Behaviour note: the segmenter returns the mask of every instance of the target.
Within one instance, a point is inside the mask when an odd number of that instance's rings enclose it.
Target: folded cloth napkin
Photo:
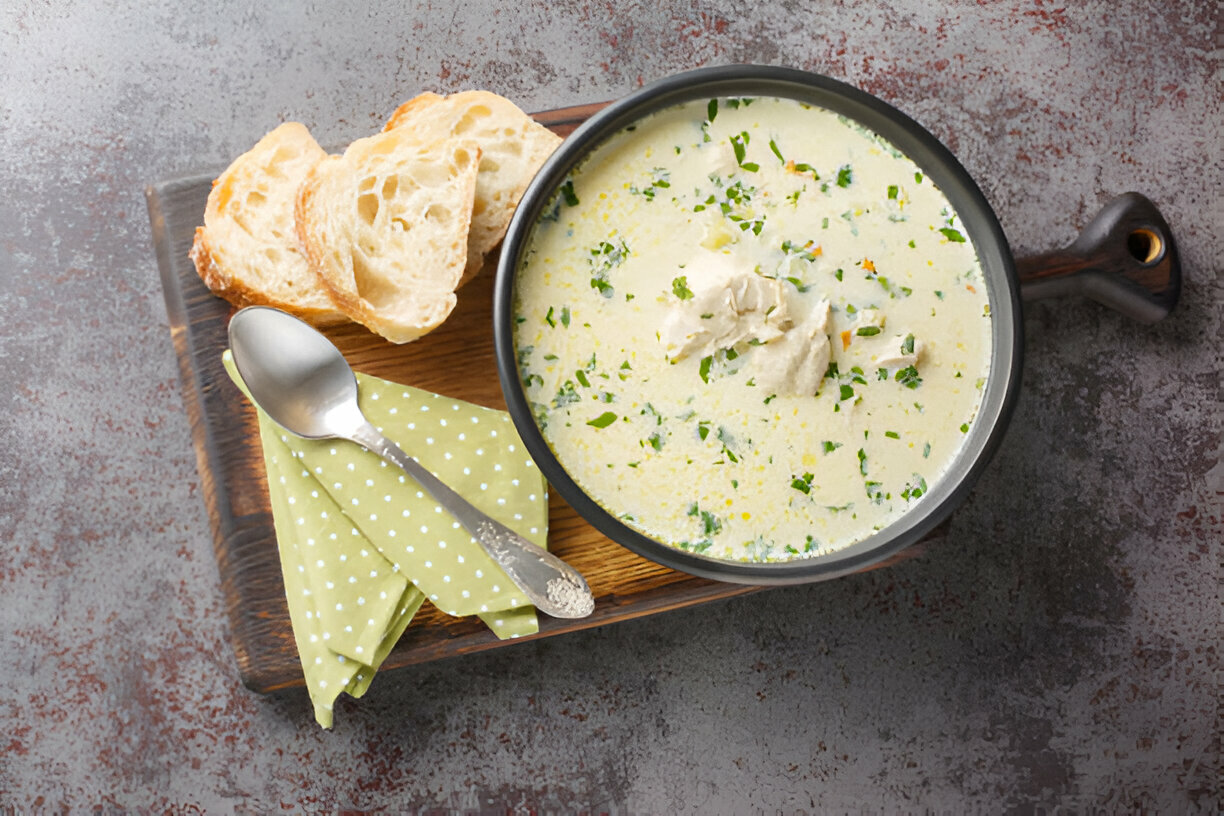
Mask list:
[[[337,440],[307,440],[286,432],[257,407],[272,512],[291,622],[317,722],[330,729],[334,702],[343,691],[358,698],[367,690],[374,674],[426,599],[452,616],[478,615],[500,639],[537,633],[536,610],[469,533],[400,469],[355,443]],[[373,425],[475,506],[541,547],[547,546],[547,486],[516,432],[508,414],[358,373],[359,406]],[[227,349],[222,359],[228,373],[245,394],[246,388]]]

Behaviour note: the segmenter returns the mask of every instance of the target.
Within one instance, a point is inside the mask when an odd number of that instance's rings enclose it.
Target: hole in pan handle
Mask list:
[[[1175,243],[1166,221],[1153,203],[1138,193],[1130,192],[1110,200],[1069,247],[1017,260],[1022,299],[1028,300],[1071,295],[1085,296],[1142,323],[1152,324],[1166,317],[1176,305],[1181,290],[1181,270]]]

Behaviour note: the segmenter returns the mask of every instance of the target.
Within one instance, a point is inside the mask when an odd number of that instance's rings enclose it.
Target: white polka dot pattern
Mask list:
[[[343,690],[356,697],[364,693],[375,672],[426,597],[448,615],[479,615],[501,639],[518,637],[539,631],[535,610],[464,529],[397,468],[353,443],[302,439],[286,432],[259,412],[269,491],[293,629],[318,722],[330,728],[333,702]],[[527,457],[507,414],[358,373],[361,407],[374,425],[480,509],[542,546],[546,545],[547,519],[546,485]],[[228,350],[223,357],[228,373],[242,387]]]

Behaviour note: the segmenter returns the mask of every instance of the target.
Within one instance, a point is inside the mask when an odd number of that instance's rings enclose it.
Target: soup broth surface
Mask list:
[[[517,274],[515,339],[522,381],[540,428],[561,465],[605,510],[646,535],[682,549],[725,560],[779,561],[831,552],[860,541],[917,505],[945,473],[975,418],[990,362],[990,301],[973,246],[948,200],[910,159],[853,120],[791,99],[719,99],[678,105],[651,115],[603,143],[574,171],[532,231]]]

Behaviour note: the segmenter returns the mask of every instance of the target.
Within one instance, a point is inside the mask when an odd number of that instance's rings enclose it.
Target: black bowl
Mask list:
[[[777,67],[735,65],[700,69],[664,78],[602,109],[577,129],[543,166],[521,200],[502,247],[494,295],[494,323],[496,358],[505,400],[519,434],[550,484],[576,511],[604,535],[640,555],[675,569],[714,580],[755,585],[804,583],[836,577],[868,568],[923,538],[942,522],[966,497],[1000,443],[1017,396],[1021,372],[1022,332],[1018,286],[1012,256],[997,218],[969,174],[936,138],[907,116],[876,97],[825,76]],[[832,553],[780,562],[745,562],[722,560],[678,549],[653,539],[619,521],[585,492],[558,461],[537,425],[524,393],[514,342],[515,285],[522,254],[539,219],[573,169],[602,142],[648,114],[685,102],[720,97],[766,97],[790,98],[839,113],[866,126],[901,150],[940,188],[955,209],[977,253],[988,292],[992,317],[990,370],[977,417],[954,462],[918,504],[870,537]]]

